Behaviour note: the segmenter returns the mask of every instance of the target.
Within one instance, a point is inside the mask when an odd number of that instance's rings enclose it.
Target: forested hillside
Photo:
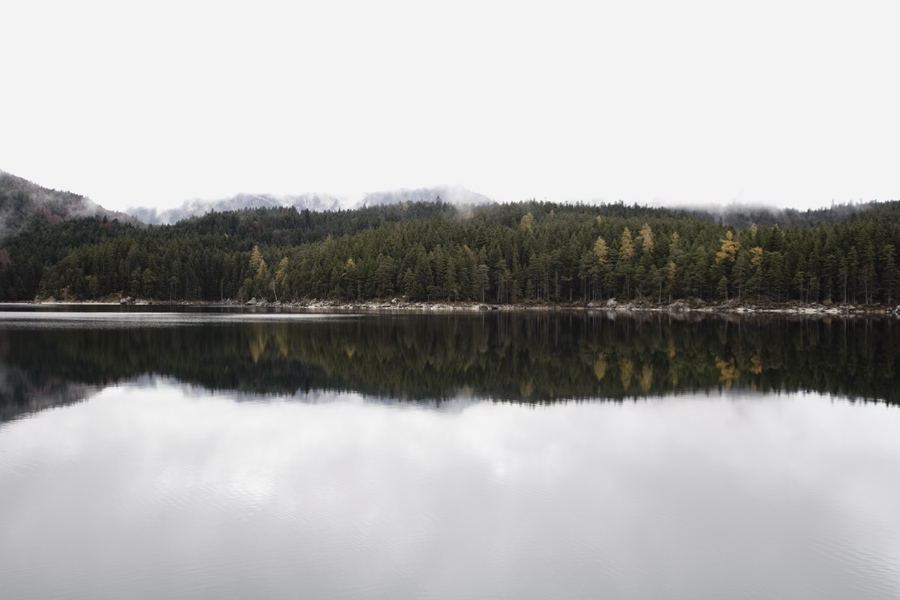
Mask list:
[[[48,189],[0,170],[0,238],[14,234],[30,226],[42,223],[58,223],[76,218],[92,216],[110,219],[118,219],[134,222],[133,218],[125,214],[106,210],[83,196],[71,192]]]
[[[588,302],[608,299],[662,301],[677,299],[877,303],[896,303],[900,297],[897,249],[900,245],[900,202],[876,203],[852,210],[786,213],[788,220],[772,219],[735,227],[710,214],[614,204],[596,206],[528,202],[459,207],[438,200],[324,212],[280,208],[213,213],[167,226],[140,227],[109,220],[85,219],[55,224],[42,222],[2,242],[0,253],[0,300],[47,298],[82,300],[126,296],[165,301],[265,298],[269,300],[330,299],[349,301],[403,296],[413,301],[544,302]]]

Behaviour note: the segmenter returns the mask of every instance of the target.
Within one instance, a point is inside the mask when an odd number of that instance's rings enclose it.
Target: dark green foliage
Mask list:
[[[436,200],[321,213],[278,208],[207,214],[168,226],[138,227],[107,220],[85,219],[56,224],[42,223],[4,241],[0,253],[0,300],[29,300],[37,296],[79,300],[121,295],[167,301],[265,298],[269,300],[330,299],[352,301],[403,296],[413,301],[586,302],[609,299],[658,301],[691,298],[708,300],[894,303],[900,296],[900,202],[878,203],[855,209],[801,213],[784,212],[792,218],[734,228],[699,213],[623,205],[564,205],[535,201],[458,208]],[[597,254],[598,238],[605,240],[603,260]],[[251,265],[254,247],[260,258]]]

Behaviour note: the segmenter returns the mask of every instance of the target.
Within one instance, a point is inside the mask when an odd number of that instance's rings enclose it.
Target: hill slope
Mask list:
[[[85,197],[77,194],[45,188],[19,177],[0,171],[0,237],[14,234],[32,223],[44,222],[53,224],[77,218],[94,216],[133,222],[134,218],[126,214],[107,210]]]

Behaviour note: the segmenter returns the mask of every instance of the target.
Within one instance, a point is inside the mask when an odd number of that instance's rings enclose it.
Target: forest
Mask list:
[[[254,298],[282,302],[311,299],[349,301],[402,298],[410,301],[508,303],[589,303],[615,298],[621,301],[668,302],[678,300],[878,304],[892,305],[900,301],[900,274],[897,251],[900,246],[900,202],[870,203],[847,211],[846,205],[831,210],[730,215],[729,219],[705,212],[613,204],[562,204],[534,201],[461,207],[437,200],[319,212],[289,208],[255,209],[207,214],[170,225],[148,226],[99,216],[58,222],[38,221],[0,241],[0,301],[63,300],[105,300],[129,297],[157,301],[246,301]]]

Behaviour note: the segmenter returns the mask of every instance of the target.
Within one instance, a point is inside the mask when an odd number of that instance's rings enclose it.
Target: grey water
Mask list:
[[[0,308],[0,595],[4,598],[781,598],[900,598],[900,427],[898,326],[893,321],[682,318],[604,314],[370,315],[208,310],[42,309]]]

